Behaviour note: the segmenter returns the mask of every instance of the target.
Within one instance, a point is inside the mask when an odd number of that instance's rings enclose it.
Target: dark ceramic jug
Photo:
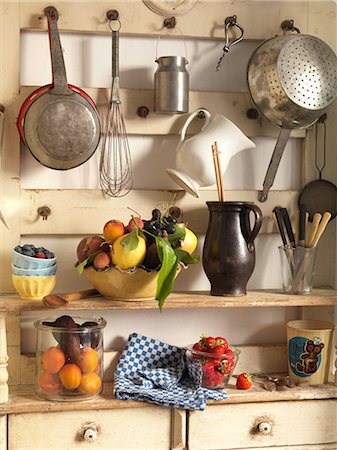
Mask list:
[[[210,213],[208,226],[203,251],[203,268],[211,284],[211,295],[222,296],[241,296],[246,294],[246,289],[247,283],[253,272],[255,264],[255,252],[254,241],[261,227],[262,221],[262,212],[255,204],[246,202],[215,202],[206,202]],[[250,224],[250,213],[253,212],[255,217],[255,222],[252,230]]]

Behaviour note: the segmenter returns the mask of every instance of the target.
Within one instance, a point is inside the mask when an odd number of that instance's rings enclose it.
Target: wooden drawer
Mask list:
[[[77,411],[11,414],[8,420],[9,424],[8,449],[13,450],[24,450],[33,449],[37,450],[84,449],[119,449],[144,449],[149,450],[170,449],[171,423],[171,412],[169,408],[152,406],[143,408],[131,409]],[[97,437],[91,442],[85,440],[84,435],[85,429],[96,429]]]
[[[258,448],[271,448],[275,446],[311,445],[313,449],[315,444],[329,444],[336,443],[336,445],[328,448],[337,448],[337,400],[306,400],[304,401],[292,401],[218,405],[209,405],[204,412],[194,411],[189,413],[188,442],[188,450],[208,450]]]

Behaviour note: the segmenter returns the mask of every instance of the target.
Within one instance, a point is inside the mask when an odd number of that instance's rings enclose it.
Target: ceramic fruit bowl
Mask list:
[[[57,260],[57,257],[49,258],[44,258],[44,259],[32,256],[28,256],[18,252],[14,248],[12,251],[12,264],[18,268],[27,269],[40,269],[50,267],[56,264]]]
[[[36,269],[23,269],[12,264],[12,274],[18,276],[51,276],[56,274],[57,268],[57,264],[56,262],[53,266],[44,268]]]
[[[159,271],[147,271],[140,267],[129,270],[122,270],[117,265],[106,270],[101,271],[95,270],[92,266],[84,270],[84,274],[97,291],[101,293],[106,298],[116,300],[127,300],[131,301],[144,300],[151,300],[155,299],[157,287],[157,280],[159,275]],[[177,275],[179,274],[180,268],[178,268]]]
[[[56,276],[22,276],[12,275],[12,282],[14,287],[16,291],[22,299],[29,300],[41,300],[45,296],[51,293],[55,285],[56,281]]]
[[[189,367],[189,370],[193,370],[193,373],[199,375],[200,386],[210,389],[222,389],[227,385],[237,363],[239,358],[240,350],[233,348],[229,349],[226,353],[219,355],[219,354],[197,351],[190,347],[186,349],[187,363]]]

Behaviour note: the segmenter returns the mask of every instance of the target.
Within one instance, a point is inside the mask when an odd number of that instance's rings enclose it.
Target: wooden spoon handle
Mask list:
[[[88,289],[90,290],[86,290],[68,293],[61,295],[63,298],[69,302],[72,301],[74,301],[88,297],[97,296],[97,295],[101,295],[97,290],[93,289]]]
[[[317,230],[315,237],[313,241],[312,247],[314,247],[316,246],[326,227],[331,217],[331,213],[329,212],[325,212],[323,215],[322,219]]]
[[[315,213],[313,217],[313,220],[308,239],[308,247],[312,247],[313,245],[314,239],[320,222],[322,218],[322,215],[319,213]]]

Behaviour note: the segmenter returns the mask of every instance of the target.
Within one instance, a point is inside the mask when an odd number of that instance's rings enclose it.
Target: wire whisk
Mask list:
[[[119,20],[109,20],[109,24],[112,34],[112,85],[109,103],[109,107],[103,130],[102,143],[100,162],[100,184],[103,195],[113,197],[122,197],[128,194],[132,188],[133,184],[132,164],[128,139],[122,110],[122,106],[120,98],[119,73],[119,30],[121,26]],[[113,29],[112,22],[116,22],[119,25],[117,30]],[[110,16],[110,10],[107,14],[108,20]]]

